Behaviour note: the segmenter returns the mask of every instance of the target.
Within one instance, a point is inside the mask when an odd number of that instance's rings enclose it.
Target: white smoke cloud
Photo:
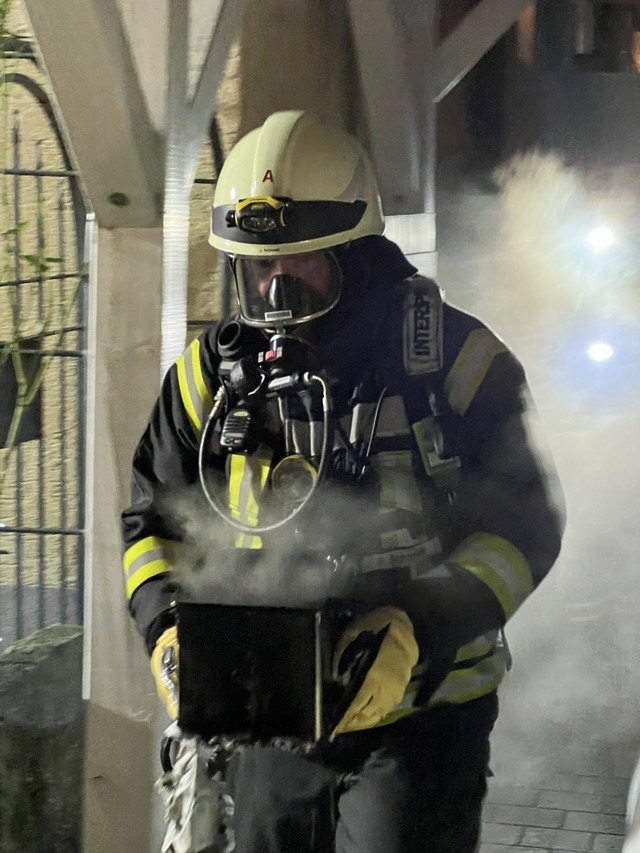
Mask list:
[[[640,306],[640,250],[627,231],[630,191],[608,195],[603,206],[580,173],[567,167],[559,156],[530,151],[507,163],[496,175],[499,192],[492,195],[470,183],[454,194],[444,185],[438,198],[439,281],[452,303],[479,316],[509,343],[524,364],[564,486],[569,522],[561,555],[553,571],[506,628],[515,664],[501,691],[502,711],[494,736],[493,769],[504,783],[532,785],[585,752],[622,774],[640,749],[640,590],[636,569],[640,547],[637,496],[640,490],[640,468],[636,459],[640,429]],[[584,241],[591,214],[606,211],[627,242],[609,257],[594,255]],[[614,350],[608,364],[596,364],[585,355],[592,331],[598,333]]]
[[[268,548],[251,550],[237,549],[234,542],[242,533],[233,529],[203,501],[198,488],[189,494],[173,498],[169,510],[183,527],[189,546],[176,568],[181,584],[194,600],[228,605],[309,608],[321,607],[328,599],[348,597],[354,569],[354,561],[347,559],[360,538],[376,531],[374,526],[369,529],[369,521],[375,515],[364,513],[359,502],[339,490],[325,488],[322,502],[291,523],[261,537]],[[213,488],[219,488],[218,502],[224,504],[226,492],[221,481]],[[285,518],[290,511],[283,507],[275,520]]]

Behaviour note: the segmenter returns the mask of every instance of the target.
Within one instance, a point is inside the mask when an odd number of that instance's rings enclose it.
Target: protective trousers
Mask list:
[[[382,728],[342,736],[319,750],[312,760],[291,752],[265,747],[254,747],[236,756],[229,769],[229,785],[235,804],[236,853],[427,853],[472,853],[478,848],[489,755],[489,737],[497,715],[497,697],[493,693],[463,706],[446,705],[435,708]]]

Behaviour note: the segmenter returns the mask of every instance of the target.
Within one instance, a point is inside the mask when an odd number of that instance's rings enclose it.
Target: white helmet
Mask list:
[[[257,295],[255,284],[260,275],[253,268],[258,258],[292,256],[325,251],[365,236],[383,234],[384,220],[376,181],[371,163],[361,144],[352,136],[339,128],[325,126],[312,114],[300,110],[273,113],[262,126],[250,132],[239,141],[227,157],[217,183],[213,204],[209,244],[231,256],[243,318],[251,325],[269,327],[276,320],[284,325],[299,323],[323,315],[336,304],[340,296],[340,270],[332,253],[328,252],[335,274],[333,284],[320,295],[304,285],[304,281],[292,276],[281,276],[271,289],[268,299]]]

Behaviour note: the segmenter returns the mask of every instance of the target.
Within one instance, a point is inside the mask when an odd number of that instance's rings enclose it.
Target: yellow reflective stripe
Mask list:
[[[163,539],[155,536],[148,536],[130,546],[124,553],[123,558],[123,566],[126,574],[128,574],[134,562],[142,556],[157,549],[163,549],[168,544],[168,540]]]
[[[212,400],[204,380],[200,359],[200,340],[196,338],[176,361],[179,386],[182,402],[195,435],[199,437],[202,432],[204,420],[212,405]]]
[[[470,643],[464,645],[459,648],[455,660],[457,664],[474,658],[481,657],[488,654],[495,649],[498,635],[498,631],[491,631],[477,638]]]
[[[400,708],[391,712],[381,721],[372,728],[388,725],[397,721],[398,720],[416,713],[420,709],[415,707],[408,707],[404,708]]]
[[[250,526],[257,526],[258,520],[258,500],[265,486],[270,467],[271,455],[265,455],[254,454],[250,456],[239,454],[232,454],[229,482],[229,501],[232,517]]]
[[[229,505],[232,517],[250,527],[258,526],[259,508],[258,502],[266,484],[270,468],[272,456],[272,449],[262,444],[256,453],[249,456],[238,454],[231,454],[229,480]],[[239,533],[235,541],[236,547],[257,549],[262,547],[262,537]]]
[[[261,537],[256,535],[252,536],[242,533],[238,533],[234,544],[236,548],[252,549],[256,550],[262,548],[262,541]]]
[[[403,397],[399,396],[384,398],[380,411],[376,432],[376,436],[383,438],[388,437],[396,437],[407,436],[411,434],[409,423],[406,414]],[[377,404],[372,404],[370,413],[372,422],[375,409]]]
[[[380,485],[380,505],[382,510],[400,509],[419,514],[422,510],[422,503],[419,489],[413,469],[411,451],[407,450],[399,451],[386,451],[375,454],[371,461],[372,466],[379,479]]]
[[[126,593],[129,600],[135,591],[144,583],[151,578],[165,574],[171,571],[171,567],[166,559],[160,559],[149,562],[140,568],[130,577],[126,580]]]
[[[527,561],[521,552],[507,540],[495,535],[480,533],[467,538],[451,555],[450,559],[472,574],[489,587],[500,603],[506,618],[510,618],[533,590],[534,586],[532,575]]]
[[[496,689],[503,679],[506,672],[506,663],[504,654],[500,651],[494,655],[480,662],[473,667],[451,671],[430,699],[428,706],[446,702],[461,704],[474,700]]]
[[[167,557],[167,548],[175,544],[155,536],[149,536],[139,541],[126,550],[123,557],[123,564],[127,596],[129,599],[141,584],[153,577],[168,573],[171,569],[171,564]]]
[[[484,327],[473,331],[469,334],[446,378],[444,385],[445,395],[452,410],[461,415],[465,414],[488,371],[495,356],[506,351],[505,345],[491,332]]]
[[[429,701],[427,707],[445,702],[461,704],[480,697],[496,689],[503,679],[506,671],[506,662],[503,652],[498,650],[495,654],[472,667],[451,671]],[[387,725],[397,720],[421,710],[423,706],[415,706],[414,702],[420,685],[420,679],[412,678],[402,700],[378,725]],[[480,647],[480,641],[488,642],[485,636],[462,648],[461,651],[472,646]],[[414,676],[419,669],[424,674],[425,665],[421,665],[413,669]]]

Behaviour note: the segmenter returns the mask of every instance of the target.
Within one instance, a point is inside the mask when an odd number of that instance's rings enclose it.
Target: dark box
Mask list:
[[[273,607],[247,607],[197,603],[178,603],[178,635],[180,646],[179,726],[185,731],[208,739],[223,735],[245,737],[250,740],[268,740],[274,738],[290,738],[314,743],[324,734],[323,707],[323,675],[327,670],[328,633],[322,611]]]

